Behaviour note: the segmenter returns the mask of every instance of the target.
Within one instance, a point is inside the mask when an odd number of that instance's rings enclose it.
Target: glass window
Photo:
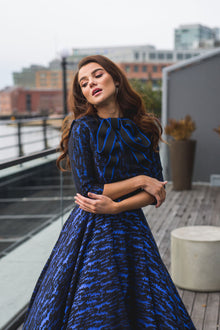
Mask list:
[[[186,59],[193,57],[192,56],[192,54],[188,53],[185,55]]]
[[[173,54],[171,53],[167,53],[166,56],[167,59],[173,59]]]
[[[127,73],[130,72],[130,67],[131,66],[127,65],[125,66],[125,70]]]
[[[136,52],[135,52],[134,56],[135,54],[135,59],[138,60],[139,58],[139,54],[140,53]]]
[[[159,53],[158,56],[159,59],[164,59],[165,55],[164,57],[164,53]]]
[[[183,54],[181,53],[177,53],[177,58],[178,60],[182,60],[183,58]]]
[[[138,72],[139,70],[139,68],[136,64],[134,67],[134,72]]]
[[[147,65],[143,65],[142,68],[142,72],[147,72]]]
[[[153,72],[157,72],[158,68],[157,66],[153,66]]]
[[[152,82],[153,88],[157,88],[158,86],[158,80],[154,80],[153,78]]]
[[[149,56],[150,59],[155,59],[156,58],[156,54],[154,53],[150,53]]]

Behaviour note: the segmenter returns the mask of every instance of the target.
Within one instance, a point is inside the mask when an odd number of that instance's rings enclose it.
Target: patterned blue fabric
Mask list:
[[[65,223],[58,239],[35,287],[30,303],[23,329],[34,330],[45,329],[58,330],[71,329],[84,330],[101,329],[105,330],[126,329],[134,330],[139,329],[195,329],[170,277],[162,261],[142,210],[138,209],[114,215],[108,214],[104,215],[88,213],[76,206]],[[77,190],[85,196],[90,192],[101,194],[105,183],[124,179],[141,174],[147,174],[162,181],[162,171],[159,154],[153,151],[151,145],[149,137],[144,136],[135,124],[128,119],[101,119],[95,116],[87,116],[77,120],[73,123],[69,141],[69,153],[72,170]]]

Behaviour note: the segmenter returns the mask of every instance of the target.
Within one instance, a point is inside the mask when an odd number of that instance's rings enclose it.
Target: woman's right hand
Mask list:
[[[165,185],[166,185],[168,181],[164,181],[162,182],[157,180],[157,179],[149,177],[150,176],[141,175],[141,188],[145,191],[151,195],[155,197],[157,203],[156,204],[156,208],[158,208],[165,200],[166,196]]]

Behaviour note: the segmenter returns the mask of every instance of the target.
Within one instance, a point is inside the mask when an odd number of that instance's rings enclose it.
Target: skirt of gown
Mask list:
[[[141,209],[122,213],[115,215],[101,215],[88,213],[76,207],[64,225],[59,237],[45,266],[38,280],[32,296],[23,329],[27,330],[38,330],[49,329],[54,330],[75,329],[79,330],[104,329],[195,329],[193,324],[161,259],[155,242],[144,215]]]

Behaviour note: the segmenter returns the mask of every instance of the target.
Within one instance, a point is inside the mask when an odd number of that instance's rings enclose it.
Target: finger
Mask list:
[[[77,205],[89,208],[93,205],[89,205],[92,204],[87,201],[81,200],[76,197],[75,200],[75,202]]]
[[[78,207],[84,211],[88,212],[89,213],[96,213],[94,211],[89,208],[85,207]]]
[[[90,198],[99,199],[100,199],[100,197],[104,196],[102,195],[93,193],[89,192],[88,191],[88,195]]]
[[[80,203],[76,201],[76,203],[79,207],[79,208],[84,210],[88,212],[94,213],[94,211],[90,206],[85,203]]]
[[[161,199],[159,194],[157,194],[153,197],[155,197],[157,202],[155,206],[157,209],[161,204]]]
[[[77,194],[74,198],[80,202],[86,203],[91,205],[94,204],[95,200],[93,200],[89,198],[83,196],[79,194]]]

